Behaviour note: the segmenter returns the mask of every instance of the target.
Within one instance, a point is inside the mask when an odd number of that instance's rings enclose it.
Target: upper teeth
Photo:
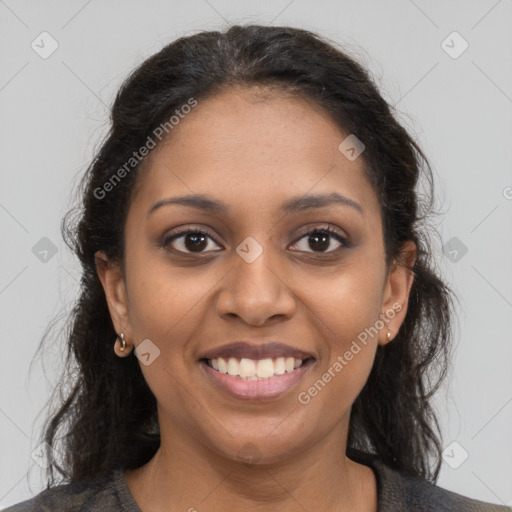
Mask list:
[[[290,357],[287,358],[281,357],[273,359],[269,358],[258,360],[254,360],[246,358],[239,359],[232,357],[226,360],[220,357],[209,360],[214,369],[222,373],[234,376],[238,375],[245,380],[256,380],[259,378],[268,378],[288,372],[298,368],[302,365],[303,361],[302,359]]]

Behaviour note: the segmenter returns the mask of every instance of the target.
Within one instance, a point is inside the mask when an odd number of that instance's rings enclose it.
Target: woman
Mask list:
[[[112,128],[83,180],[83,205],[75,228],[67,219],[62,228],[83,266],[82,291],[73,313],[68,343],[68,366],[75,357],[78,371],[64,401],[50,417],[44,433],[50,458],[48,490],[7,510],[195,511],[247,510],[270,511],[498,511],[511,509],[470,499],[436,486],[442,451],[439,426],[429,400],[446,374],[451,338],[452,293],[433,269],[424,219],[433,202],[420,203],[416,188],[422,175],[431,186],[432,176],[424,154],[394,117],[365,70],[345,54],[310,32],[289,27],[233,26],[223,33],[205,32],[177,40],[146,60],[122,85],[112,110]],[[60,486],[52,486],[54,469],[66,478]]]

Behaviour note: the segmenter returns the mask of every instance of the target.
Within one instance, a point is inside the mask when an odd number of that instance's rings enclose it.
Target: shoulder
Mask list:
[[[379,512],[405,512],[411,510],[418,512],[512,512],[512,508],[505,506],[488,503],[467,497],[437,486],[426,480],[402,471],[393,469],[383,463],[377,455],[367,453],[352,449],[347,449],[347,456],[354,461],[370,466],[374,471],[376,476],[378,489]]]
[[[388,494],[389,501],[401,501],[408,504],[406,505],[417,512],[428,512],[432,511],[441,512],[512,512],[512,508],[500,505],[485,502],[467,497],[440,487],[429,482],[421,478],[389,469],[389,477],[393,479],[394,485]]]
[[[48,512],[71,511],[90,512],[103,510],[116,511],[126,510],[119,492],[119,482],[123,472],[119,470],[103,471],[85,481],[58,485],[44,490],[32,498],[14,505],[4,510],[4,512]],[[135,508],[132,512],[138,512]]]

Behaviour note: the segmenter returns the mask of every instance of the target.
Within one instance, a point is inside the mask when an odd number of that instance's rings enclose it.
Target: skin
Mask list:
[[[149,366],[139,365],[157,401],[162,446],[146,466],[126,472],[128,487],[143,511],[224,510],[228,502],[233,510],[285,512],[311,510],[336,511],[377,511],[376,477],[370,468],[350,460],[345,455],[351,406],[368,378],[378,344],[391,343],[404,319],[413,275],[400,264],[386,269],[379,202],[363,171],[363,156],[350,162],[337,148],[347,135],[320,107],[300,97],[257,89],[231,88],[201,102],[175,127],[166,141],[154,150],[130,205],[125,226],[126,253],[123,270],[98,252],[98,270],[116,332],[123,332],[130,347],[148,338],[160,349],[160,354]],[[240,339],[260,341],[279,340],[312,353],[317,360],[293,390],[278,399],[252,402],[231,398],[211,384],[197,360],[203,351]],[[298,403],[297,393],[308,390],[350,347],[353,340],[399,302],[403,307],[308,404]],[[362,205],[362,214],[350,206],[336,205],[284,215],[279,212],[282,203],[294,196],[333,192],[342,194]],[[147,211],[161,198],[195,193],[207,195],[227,204],[232,212],[220,216],[178,205],[166,205],[148,216]],[[158,242],[176,227],[208,229],[216,239],[207,238],[197,253],[185,245],[185,235],[162,247]],[[325,227],[326,223],[351,242],[348,248],[331,236],[322,250],[306,233],[315,227]],[[249,264],[235,250],[248,235],[256,239],[264,252]],[[247,464],[236,457],[250,443],[258,449],[259,459]],[[411,266],[416,251],[413,242],[404,245],[402,257]]]

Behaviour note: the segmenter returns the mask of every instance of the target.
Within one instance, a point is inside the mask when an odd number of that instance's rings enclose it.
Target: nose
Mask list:
[[[254,261],[249,262],[235,253],[232,269],[222,281],[222,287],[217,298],[217,311],[220,316],[236,316],[248,324],[256,326],[262,326],[271,318],[278,317],[291,318],[296,308],[296,300],[291,287],[291,277],[284,268],[284,265],[278,265],[275,258],[271,258],[270,251],[263,251]]]

